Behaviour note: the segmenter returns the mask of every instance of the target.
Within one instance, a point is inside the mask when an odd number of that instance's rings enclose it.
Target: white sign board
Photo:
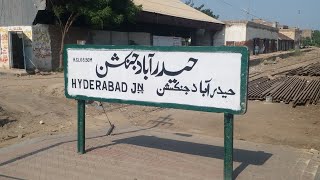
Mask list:
[[[222,112],[227,111],[240,114],[245,112],[246,106],[246,94],[247,72],[247,61],[248,56],[244,57],[245,48],[239,48],[238,52],[216,51],[209,52],[210,48],[205,50],[198,48],[200,52],[189,51],[187,47],[173,49],[156,47],[130,48],[129,46],[121,48],[116,48],[116,46],[100,47],[78,46],[68,46],[65,51],[66,83],[66,96],[70,98],[79,99],[88,99],[118,101],[136,104],[148,105],[205,111]]]

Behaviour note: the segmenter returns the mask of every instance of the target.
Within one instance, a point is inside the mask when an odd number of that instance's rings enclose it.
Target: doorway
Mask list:
[[[10,67],[12,68],[21,69],[25,69],[25,65],[24,50],[23,33],[21,32],[10,32]]]

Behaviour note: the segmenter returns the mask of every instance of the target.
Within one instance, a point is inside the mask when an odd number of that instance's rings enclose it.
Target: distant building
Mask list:
[[[290,26],[284,25],[278,25],[278,29],[288,29],[289,27]]]
[[[211,46],[224,45],[220,40],[224,38],[218,33],[224,28],[224,23],[201,12],[187,5],[179,0],[163,0],[159,1],[151,0],[132,0],[137,5],[142,5],[143,10],[140,14],[137,19],[138,24],[133,28],[128,29],[131,31],[137,31],[150,32],[152,36],[156,36],[153,40],[153,45],[158,46],[167,45],[168,39],[170,37],[174,38],[176,37],[191,38],[191,45],[198,46]]]
[[[278,30],[277,28],[257,23],[250,21],[225,21],[226,25],[225,30],[225,44],[228,46],[247,46],[252,54],[261,53],[268,53],[277,51]]]
[[[288,37],[294,41],[294,48],[292,49],[298,49],[300,48],[301,40],[301,31],[297,28],[282,28],[284,29],[279,29],[279,33],[280,33]]]
[[[279,32],[278,39],[278,51],[286,51],[292,49],[294,49],[294,40],[287,36]]]
[[[297,28],[290,28],[289,26],[285,25],[281,25],[277,22],[269,22],[262,19],[253,19],[254,22],[272,27],[275,27],[279,29],[278,50],[283,50],[296,49],[300,48],[302,33],[304,33]],[[310,32],[311,31],[306,31],[305,34],[305,36],[310,36],[311,38]],[[292,47],[292,43],[293,41],[293,45]]]
[[[135,5],[143,5],[143,10],[138,16],[135,23],[131,24],[124,24],[121,26],[108,29],[98,30],[94,30],[88,25],[81,21],[74,23],[82,27],[72,27],[66,37],[65,44],[75,44],[78,42],[86,42],[87,44],[110,45],[120,45],[175,46],[188,45],[203,46],[224,45],[224,35],[220,32],[224,27],[224,23],[190,7],[179,0],[164,0],[160,1],[148,0],[134,0]],[[59,64],[59,53],[61,41],[61,35],[59,27],[55,25],[55,19],[48,3],[50,1],[42,0],[0,0],[1,9],[0,16],[0,68],[4,68],[8,69],[13,68],[32,70],[36,68],[49,71],[58,68]]]
[[[303,29],[305,30],[301,30],[301,38],[310,38],[311,39],[312,38],[313,30],[309,29]]]
[[[278,28],[279,24],[278,22],[272,22],[266,21],[262,19],[252,19],[252,23],[253,22],[261,24],[272,27]]]

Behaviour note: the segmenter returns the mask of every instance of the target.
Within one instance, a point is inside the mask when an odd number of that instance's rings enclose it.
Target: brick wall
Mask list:
[[[253,50],[253,40],[250,40],[246,41],[226,41],[226,46],[244,46],[248,47],[248,48],[251,52],[252,54]]]

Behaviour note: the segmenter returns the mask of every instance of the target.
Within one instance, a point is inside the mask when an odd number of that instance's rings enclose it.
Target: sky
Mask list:
[[[320,30],[320,0],[192,0],[196,6],[203,4],[207,7],[213,10],[214,14],[220,15],[219,20],[249,20],[253,18],[261,18],[265,20],[274,22],[278,22],[283,25],[287,25],[291,27],[297,27],[301,29],[307,29]]]

